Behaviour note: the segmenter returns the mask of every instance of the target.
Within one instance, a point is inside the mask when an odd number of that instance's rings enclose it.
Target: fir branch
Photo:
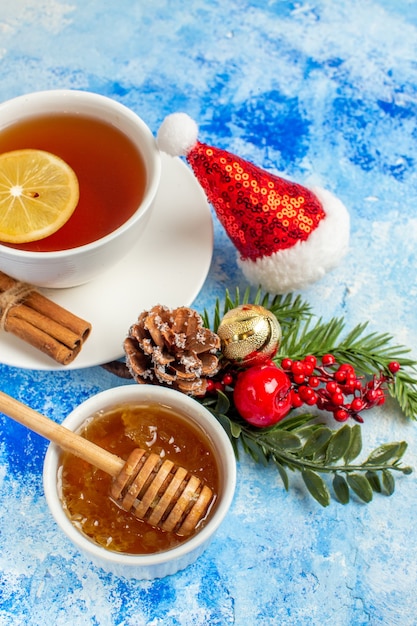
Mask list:
[[[242,295],[237,287],[232,295],[227,289],[223,305],[216,299],[212,323],[206,310],[202,316],[205,326],[216,332],[223,316],[230,310],[246,303],[260,304],[269,310],[277,317],[282,329],[282,342],[275,360],[279,361],[286,357],[297,360],[309,354],[319,357],[331,352],[338,361],[351,364],[359,374],[370,376],[382,372],[389,373],[388,364],[394,360],[400,362],[401,368],[396,375],[394,383],[388,385],[388,392],[398,403],[405,417],[417,420],[417,362],[407,356],[411,351],[403,345],[393,345],[393,337],[387,333],[367,332],[368,322],[358,324],[342,337],[345,327],[344,319],[335,317],[326,322],[312,314],[310,305],[298,295],[289,294],[272,296],[258,289],[255,293],[248,287]]]
[[[228,434],[238,459],[241,449],[258,463],[275,465],[286,489],[290,486],[288,471],[300,473],[308,491],[323,506],[330,504],[331,492],[340,503],[346,504],[354,493],[362,502],[370,502],[375,492],[391,496],[395,488],[394,473],[411,474],[411,468],[400,463],[407,448],[406,442],[386,443],[372,451],[364,461],[357,460],[362,450],[361,428],[358,423],[352,426],[346,424],[335,430],[318,421],[317,415],[292,413],[274,427],[261,429],[253,427],[240,418],[233,404],[233,394],[218,391],[216,396],[207,396],[201,401],[221,423]],[[368,332],[368,322],[361,323],[346,333],[344,318],[335,317],[326,322],[312,314],[309,304],[291,293],[285,296],[264,294],[259,290],[254,294],[248,288],[242,295],[237,288],[232,296],[227,290],[223,306],[217,299],[212,324],[206,310],[203,316],[204,324],[216,332],[223,316],[230,310],[246,303],[261,304],[276,316],[282,328],[282,341],[275,359],[279,363],[282,359],[301,360],[310,353],[319,358],[326,354],[333,354],[337,362],[352,365],[359,376],[370,377],[383,373],[390,376],[389,363],[397,360],[401,366],[393,381],[388,384],[388,391],[397,402],[406,417],[417,420],[417,362],[409,356],[410,350],[402,345],[394,345],[392,336],[387,333]]]

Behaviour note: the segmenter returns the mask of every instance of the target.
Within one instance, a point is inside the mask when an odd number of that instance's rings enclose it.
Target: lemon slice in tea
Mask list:
[[[60,158],[48,152],[32,149],[23,149],[0,154],[0,241],[8,243],[22,243],[39,240],[52,234],[67,222],[77,205],[79,198],[79,188],[77,176],[69,165]]]

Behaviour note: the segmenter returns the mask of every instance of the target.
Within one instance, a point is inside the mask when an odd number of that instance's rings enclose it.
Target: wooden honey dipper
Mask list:
[[[124,510],[155,527],[184,536],[191,534],[207,513],[215,497],[211,489],[199,478],[191,474],[184,468],[167,459],[163,460],[157,454],[140,449],[133,450],[126,461],[39,413],[15,399],[0,391],[0,411],[17,422],[56,444],[62,449],[75,455],[112,476],[113,480],[109,496]]]

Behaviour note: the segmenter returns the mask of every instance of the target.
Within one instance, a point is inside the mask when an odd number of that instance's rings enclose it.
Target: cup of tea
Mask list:
[[[211,488],[214,496],[205,516],[198,524],[192,534],[186,536],[156,527],[124,510],[110,498],[112,479],[106,474],[51,443],[45,457],[43,472],[44,493],[50,510],[59,527],[87,559],[107,572],[132,579],[153,579],[173,574],[190,565],[205,551],[227,514],[233,499],[236,482],[236,462],[233,447],[226,432],[215,418],[201,403],[182,393],[162,386],[132,384],[109,389],[89,398],[73,410],[63,422],[63,426],[78,433],[122,458],[127,459],[135,447],[145,447],[151,452],[187,470]],[[159,507],[158,496],[154,494],[146,506]],[[142,504],[146,499],[146,493],[136,494]]]
[[[42,239],[25,243],[12,244],[0,241],[0,270],[18,280],[42,287],[60,288],[76,286],[90,281],[122,259],[137,242],[144,232],[152,210],[159,185],[161,172],[160,154],[151,131],[140,117],[127,107],[107,97],[94,93],[75,90],[48,90],[20,96],[0,104],[0,153],[24,149],[44,150],[63,159],[75,172],[79,185],[79,201],[73,213],[66,223],[54,233]]]

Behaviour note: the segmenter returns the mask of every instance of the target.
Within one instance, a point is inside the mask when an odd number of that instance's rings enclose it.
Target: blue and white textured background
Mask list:
[[[200,138],[301,182],[325,185],[345,202],[352,216],[351,249],[342,265],[303,294],[320,316],[345,315],[348,326],[369,319],[371,329],[391,332],[397,341],[415,348],[417,341],[416,297],[417,195],[417,6],[414,0],[298,0],[227,0],[152,0],[100,0],[17,0],[0,3],[0,96],[2,100],[33,90],[63,87],[96,91],[119,100],[140,114],[155,133],[166,113],[184,109],[200,123]],[[368,507],[354,501],[346,507],[334,503],[324,511],[296,485],[286,494],[273,468],[262,469],[244,458],[239,462],[237,494],[230,514],[208,551],[191,568],[168,579],[143,583],[114,578],[89,565],[59,533],[48,512],[42,493],[41,471],[46,442],[2,418],[0,438],[0,625],[53,625],[145,626],[256,625],[416,625],[417,593],[416,476],[399,479],[393,498],[377,497]],[[121,383],[100,368],[52,373],[20,370],[0,365],[1,389],[60,421],[77,404],[96,392]],[[235,265],[234,249],[216,222],[212,269],[194,306],[209,309],[225,287],[246,286]],[[364,437],[370,448],[385,441],[405,439],[411,444],[405,461],[417,467],[417,424],[405,421],[391,405],[367,416]]]

